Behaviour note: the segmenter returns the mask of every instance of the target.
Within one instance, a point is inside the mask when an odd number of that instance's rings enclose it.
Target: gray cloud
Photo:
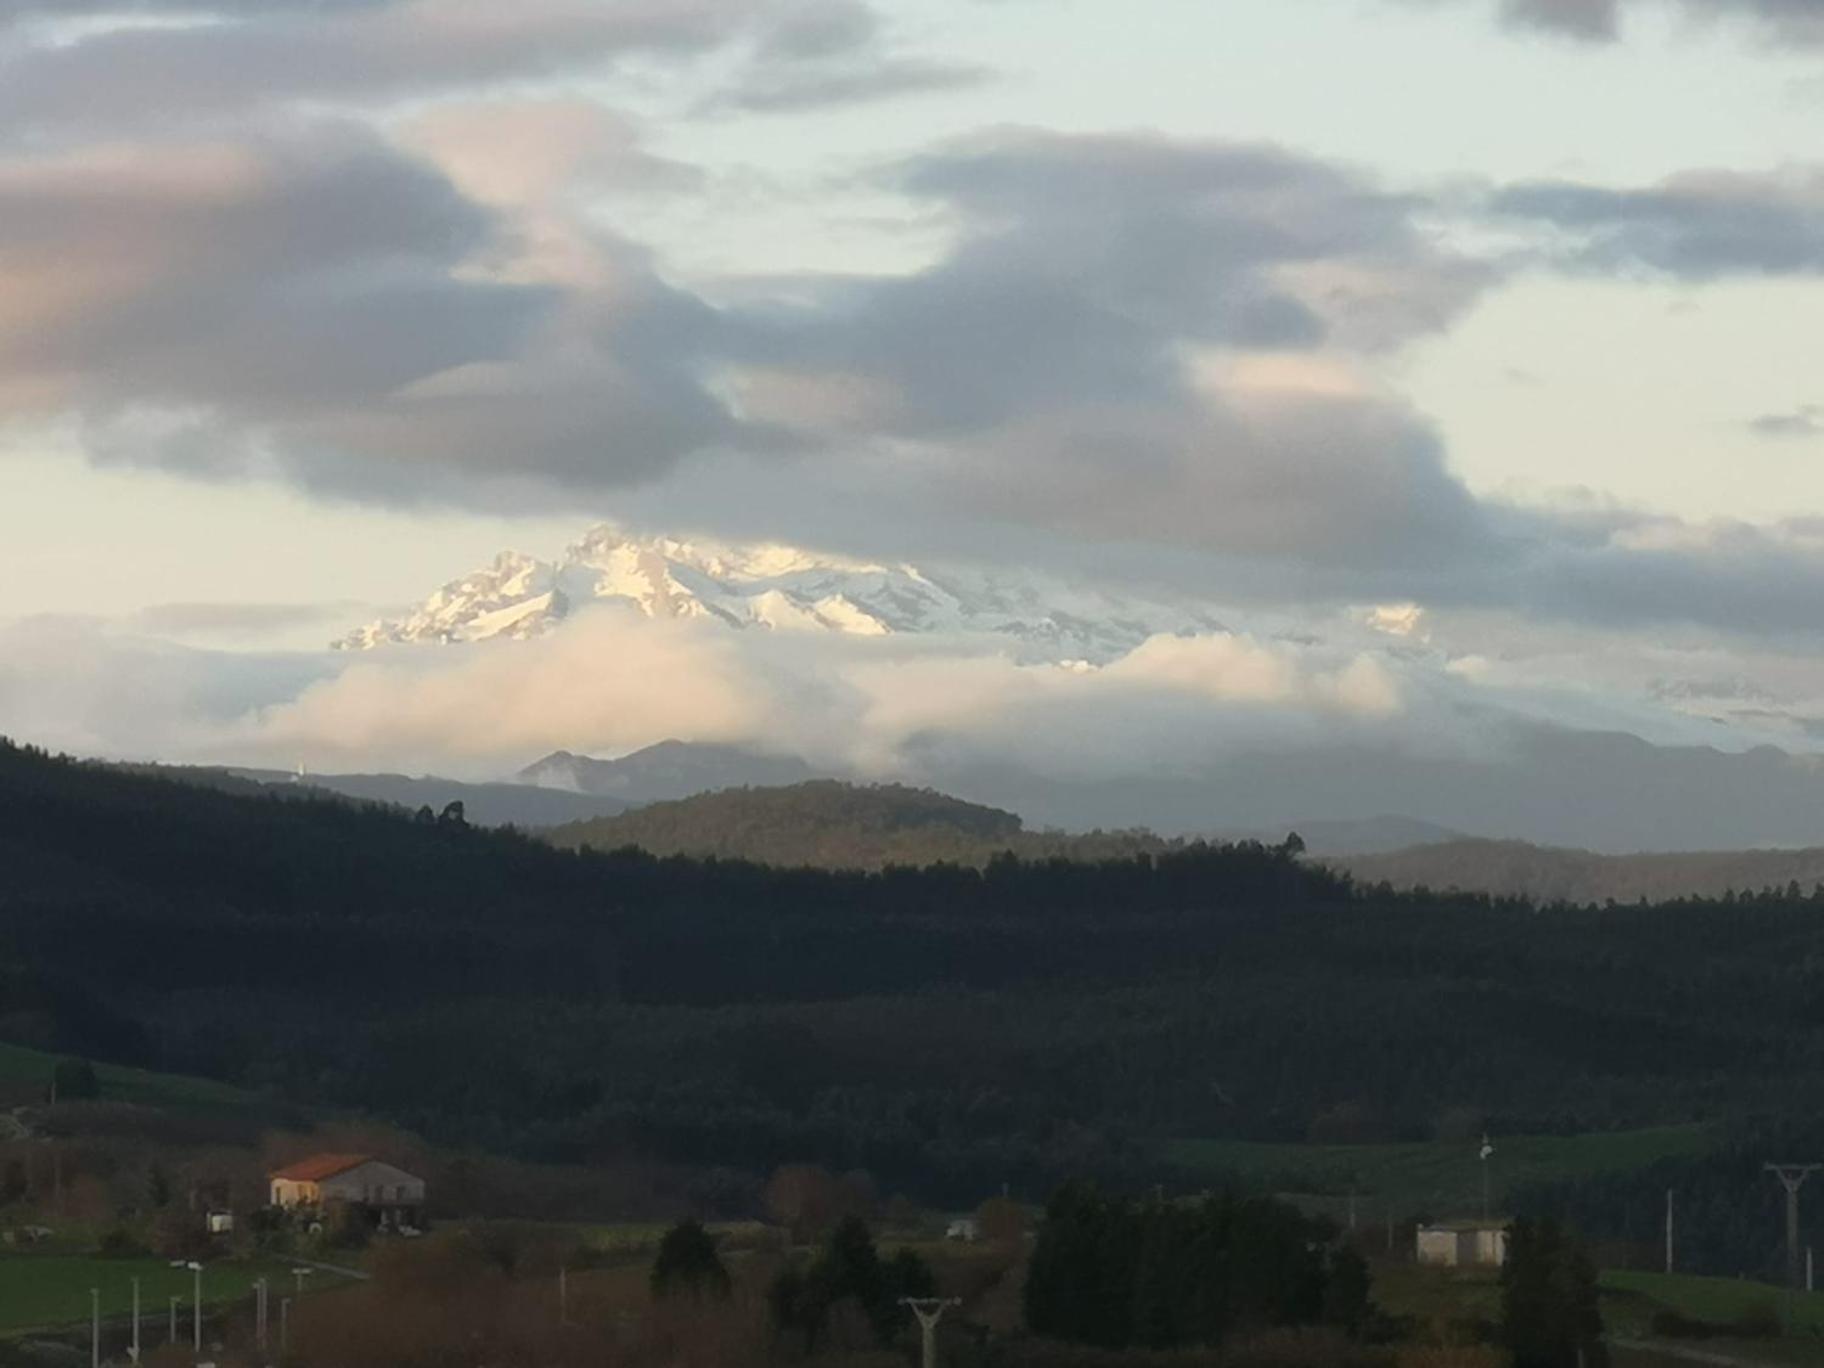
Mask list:
[[[980,84],[993,78],[990,69],[970,64],[904,57],[883,56],[867,62],[803,67],[772,66],[761,69],[711,102],[710,110],[737,110],[758,113],[788,113],[888,99],[905,95],[936,93]]]
[[[0,125],[11,139],[79,136],[111,130],[206,126],[259,111],[373,108],[410,99],[474,94],[510,83],[609,74],[628,59],[687,60],[727,48],[740,54],[726,91],[712,103],[728,109],[799,109],[944,88],[984,78],[982,71],[900,52],[874,9],[860,0],[516,0],[508,7],[486,0],[270,0],[248,5],[195,6],[164,0],[126,6],[81,0],[73,9],[20,0],[0,0],[0,21],[131,14],[214,14],[213,22],[177,25],[129,23],[82,32],[67,42],[17,42],[0,49]]]
[[[1499,0],[1498,13],[1511,24],[1561,34],[1585,41],[1610,42],[1625,36],[1625,14],[1629,9],[1668,8],[1702,20],[1751,20],[1781,40],[1809,44],[1824,44],[1824,4],[1818,0]]]
[[[791,113],[957,89],[986,82],[994,73],[977,65],[908,54],[900,49],[879,11],[859,0],[801,0],[783,5],[763,24],[743,66],[726,85],[705,103],[703,112],[711,114]]]
[[[797,282],[812,304],[744,314],[737,338],[746,411],[821,443],[892,440],[924,448],[920,469],[962,505],[1077,532],[1359,565],[1455,555],[1480,532],[1476,506],[1448,472],[1427,426],[1389,398],[1324,388],[1352,354],[1384,349],[1445,325],[1494,277],[1485,267],[1440,248],[1416,223],[1425,206],[1335,167],[1270,148],[1150,137],[1073,137],[1011,130],[911,162],[898,181],[909,193],[942,206],[959,225],[953,251],[923,273],[888,279]],[[1200,379],[1186,352],[1201,348],[1240,358],[1259,351],[1308,355],[1313,373],[1282,387],[1219,374]]]
[[[630,54],[702,52],[727,40],[747,14],[743,0],[681,0],[604,4],[583,0],[520,0],[508,10],[478,0],[396,0],[391,4],[345,5],[326,13],[276,5],[220,23],[177,27],[135,27],[101,31],[64,45],[25,45],[0,56],[0,120],[16,137],[31,131],[94,130],[221,118],[227,114],[306,101],[316,104],[367,104],[591,70]]]
[[[1733,274],[1810,274],[1824,271],[1824,174],[1810,169],[1761,174],[1714,171],[1687,172],[1645,188],[1618,189],[1561,181],[1524,183],[1498,190],[1489,203],[1494,213],[1545,223],[1563,232],[1565,240],[1552,254],[1575,267],[1607,271],[1640,267],[1698,280]]]
[[[1803,405],[1789,412],[1763,414],[1752,419],[1747,426],[1756,435],[1774,439],[1810,438],[1824,435],[1824,405]]]
[[[0,303],[0,412],[16,418],[75,412],[87,420],[95,455],[220,475],[274,462],[316,484],[336,473],[351,488],[409,490],[415,470],[429,489],[450,472],[597,484],[647,475],[732,429],[724,409],[698,378],[693,357],[714,317],[701,302],[660,282],[639,250],[600,234],[576,245],[589,275],[580,283],[471,269],[517,251],[515,222],[466,198],[432,168],[351,127],[317,125],[310,132],[220,145],[156,145],[0,162],[0,274],[17,283]]]
[[[1619,34],[1621,0],[1505,0],[1502,13],[1509,21],[1568,33],[1583,39],[1615,39]]]

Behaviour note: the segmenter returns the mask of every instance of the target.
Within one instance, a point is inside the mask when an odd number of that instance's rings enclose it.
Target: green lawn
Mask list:
[[[1609,1303],[1633,1303],[1647,1312],[1639,1318],[1642,1326],[1653,1309],[1665,1307],[1690,1318],[1717,1323],[1733,1322],[1755,1307],[1784,1306],[1784,1290],[1749,1280],[1687,1275],[1611,1270],[1602,1273],[1602,1287]],[[1824,1292],[1796,1293],[1793,1302],[1794,1327],[1801,1335],[1824,1335]]]
[[[86,1323],[91,1313],[90,1288],[99,1289],[104,1319],[131,1317],[131,1281],[136,1275],[141,1281],[141,1307],[146,1326],[144,1333],[149,1343],[161,1343],[167,1328],[170,1297],[180,1297],[180,1327],[187,1327],[195,1275],[155,1259],[110,1259],[91,1256],[21,1255],[0,1258],[0,1335]],[[251,1307],[253,1282],[263,1275],[270,1281],[276,1317],[277,1297],[293,1294],[292,1263],[284,1261],[264,1263],[225,1262],[204,1267],[203,1294],[206,1307],[244,1300]],[[306,1287],[328,1286],[339,1279],[321,1271],[312,1274]]]
[[[264,1105],[259,1097],[222,1083],[191,1077],[159,1073],[112,1064],[95,1064],[102,1100],[126,1102],[165,1109],[189,1111],[242,1111]],[[59,1056],[12,1044],[0,1043],[0,1082],[47,1086]]]
[[[1423,1214],[1439,1217],[1479,1212],[1482,1179],[1477,1142],[1346,1145],[1273,1144],[1199,1139],[1169,1142],[1165,1157],[1181,1170],[1214,1183],[1230,1180],[1255,1188],[1328,1197],[1326,1209],[1343,1207],[1351,1190],[1364,1196],[1360,1215],[1364,1221],[1379,1220],[1390,1202],[1399,1216]],[[1495,1155],[1488,1161],[1489,1188],[1497,1208],[1506,1192],[1533,1182],[1627,1171],[1665,1157],[1701,1153],[1710,1142],[1702,1126],[1686,1125],[1569,1136],[1494,1136]]]

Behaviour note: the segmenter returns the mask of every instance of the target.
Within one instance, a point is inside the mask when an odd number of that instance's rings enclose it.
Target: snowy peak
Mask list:
[[[607,524],[594,528],[553,563],[506,551],[485,569],[446,584],[409,615],[368,624],[332,644],[338,649],[358,650],[396,644],[438,644],[535,637],[592,602],[618,602],[654,619],[704,619],[738,629],[876,637],[910,633],[994,634],[1024,656],[1045,659],[1113,660],[1156,632],[1221,630],[1220,620],[1204,605],[1140,603],[1024,577],[997,576],[965,569],[925,571],[910,565],[882,565],[771,543],[736,544],[636,536]]]
[[[444,585],[410,614],[400,619],[375,621],[332,643],[334,649],[366,649],[392,643],[440,643],[533,636],[564,616],[568,606],[557,586],[554,567],[516,552],[502,552],[489,567]]]

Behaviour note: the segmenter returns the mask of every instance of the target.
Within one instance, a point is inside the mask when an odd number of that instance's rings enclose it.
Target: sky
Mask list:
[[[1206,596],[1263,628],[1241,646],[1295,655],[1295,619],[1325,643],[1275,702],[1327,728],[1347,669],[1387,669],[1406,734],[1439,691],[1671,739],[1811,749],[1824,724],[1824,0],[574,0],[60,0],[0,0],[0,727],[100,754],[360,761],[436,671],[488,691],[540,668],[581,689],[604,643],[489,659],[356,665],[322,655],[327,640],[515,547],[547,556],[597,522],[734,540],[777,539],[883,560],[957,560]],[[713,715],[718,738],[792,731],[792,720],[726,703],[789,667],[746,646],[713,698],[618,729],[591,711],[572,736],[515,724],[479,750],[432,728],[391,760],[481,773],[552,740],[612,750]],[[928,717],[879,734],[883,694],[864,690],[851,749],[889,767],[910,735],[962,724]],[[1227,644],[1194,670],[1203,702],[1234,705],[1247,658]],[[817,658],[800,684],[880,677],[880,660]],[[1336,626],[1379,612],[1401,630],[1365,647]],[[414,679],[370,727],[378,669]],[[969,726],[1016,705],[992,689]],[[974,647],[942,669],[980,680]],[[1363,725],[1389,724],[1379,690]]]

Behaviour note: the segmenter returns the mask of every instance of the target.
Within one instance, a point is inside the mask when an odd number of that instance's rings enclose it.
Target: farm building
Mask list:
[[[1467,1220],[1443,1222],[1417,1227],[1416,1253],[1419,1263],[1455,1267],[1484,1266],[1500,1266],[1505,1263],[1507,1248],[1507,1232],[1504,1222]]]
[[[329,1202],[342,1201],[369,1209],[391,1224],[415,1224],[425,1201],[425,1181],[391,1165],[365,1155],[322,1154],[291,1164],[269,1174],[272,1206],[288,1209],[320,1207]]]

